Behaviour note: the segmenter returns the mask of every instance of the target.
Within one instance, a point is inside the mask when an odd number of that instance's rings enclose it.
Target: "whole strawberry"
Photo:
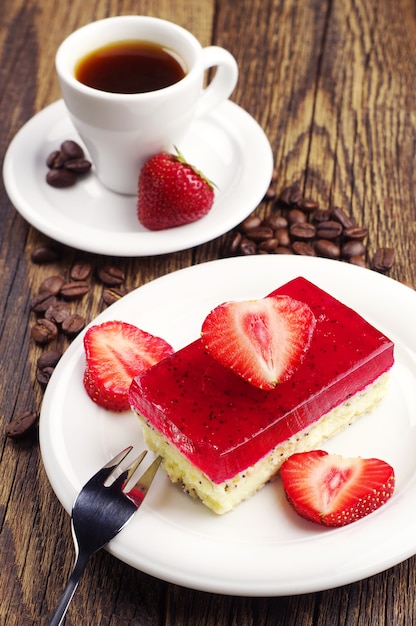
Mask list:
[[[186,224],[198,220],[207,214],[213,205],[214,197],[214,191],[212,183],[200,172],[186,162],[180,152],[176,155],[164,152],[156,155],[148,160],[143,167],[139,176],[138,195],[138,218],[142,225],[151,230],[158,230],[170,228]]]

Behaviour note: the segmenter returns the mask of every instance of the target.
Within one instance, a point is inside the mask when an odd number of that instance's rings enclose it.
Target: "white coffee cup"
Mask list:
[[[153,155],[163,150],[172,150],[176,145],[180,150],[180,143],[195,117],[205,115],[229,98],[236,84],[238,76],[237,64],[233,56],[223,48],[216,46],[203,47],[191,33],[176,24],[157,18],[145,16],[119,16],[104,19],[89,24],[72,33],[61,44],[56,55],[56,68],[64,101],[72,121],[89,152],[99,179],[109,189],[122,194],[136,194],[139,171],[145,161]],[[135,94],[111,93],[87,86],[75,78],[75,69],[79,61],[93,51],[109,44],[128,40],[152,42],[174,50],[184,65],[185,75],[179,82],[158,90]],[[204,88],[205,71],[216,66],[216,72],[208,86]]]

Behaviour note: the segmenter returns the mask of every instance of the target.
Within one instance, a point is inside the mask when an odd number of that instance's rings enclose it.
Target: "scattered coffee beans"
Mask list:
[[[74,337],[85,327],[86,323],[85,318],[76,313],[72,313],[63,320],[61,327],[62,332],[66,335],[70,337]]]
[[[65,302],[57,301],[56,302],[47,309],[46,309],[44,317],[58,325],[62,324],[67,317],[71,314],[71,308],[69,304]]]
[[[43,281],[39,288],[39,293],[44,293],[44,292],[48,293],[52,295],[57,295],[61,288],[64,283],[64,279],[60,276],[56,275],[52,275]]]
[[[57,337],[58,333],[57,325],[53,322],[45,318],[39,318],[34,325],[31,330],[31,335],[35,342],[41,344],[46,344],[50,342]]]
[[[30,305],[31,310],[36,316],[36,320],[31,329],[31,337],[40,346],[46,346],[59,337],[71,340],[85,328],[87,321],[83,316],[72,310],[73,303],[88,294],[91,286],[89,280],[92,275],[92,263],[86,259],[80,259],[73,264],[68,271],[68,279],[57,274],[53,274],[44,279],[39,288],[38,293],[31,298]],[[123,286],[125,279],[124,273],[121,269],[106,263],[96,272],[96,276],[101,283],[107,287],[103,292],[102,301],[103,305],[109,305],[122,297],[125,293]],[[50,350],[45,351],[38,359],[36,376],[37,380],[43,387],[47,385],[57,363],[62,355],[62,351]],[[32,261],[39,263],[54,262],[58,257],[58,250],[48,246],[43,246],[32,253]]]
[[[62,352],[57,350],[48,350],[43,353],[37,360],[37,372],[36,376],[37,380],[42,386],[46,386],[50,379],[57,364],[62,356]]]
[[[118,286],[124,283],[125,279],[124,272],[119,268],[110,265],[106,265],[98,270],[98,276],[101,282],[108,286]]]
[[[63,284],[59,292],[62,297],[66,300],[76,300],[81,298],[87,294],[90,289],[89,283],[87,281],[75,280]]]
[[[74,281],[85,281],[90,277],[92,269],[91,264],[87,261],[77,261],[72,267],[70,271],[70,278]]]
[[[56,304],[56,297],[54,294],[47,291],[43,291],[31,299],[30,306],[32,311],[36,313],[43,313],[49,308]]]
[[[6,436],[17,439],[25,436],[31,433],[35,430],[38,420],[38,414],[34,411],[26,411],[21,414],[13,418],[12,421],[7,424],[5,431]]]
[[[224,252],[228,255],[281,254],[292,254],[323,257],[335,260],[342,260],[367,268],[367,252],[365,241],[368,235],[368,229],[357,224],[341,207],[321,208],[316,200],[309,198],[304,198],[298,185],[291,185],[284,188],[279,195],[266,194],[265,201],[271,201],[272,207],[271,213],[263,219],[256,215],[251,215],[244,220],[237,229],[230,233]],[[376,252],[371,267],[380,272],[388,272],[394,264],[394,254],[392,248],[382,248]]]
[[[51,186],[57,188],[66,188],[74,185],[76,181],[76,174],[72,171],[65,169],[61,168],[59,169],[52,169],[47,172],[46,178],[46,182]]]
[[[82,147],[72,140],[66,140],[61,145],[59,150],[56,150],[49,154],[46,160],[46,164],[49,169],[46,176],[46,182],[51,186],[58,188],[66,188],[74,185],[80,175],[84,175],[91,170],[91,162],[86,159]]]
[[[41,370],[47,367],[55,367],[59,361],[62,356],[62,352],[57,350],[50,350],[43,352],[41,356],[37,359],[37,367]]]
[[[384,273],[388,272],[392,267],[394,263],[394,251],[390,248],[384,247],[377,250],[375,254],[373,259],[372,268],[379,272]]]
[[[56,247],[51,245],[49,246],[45,245],[37,248],[32,252],[31,257],[32,262],[36,264],[45,264],[54,262],[60,259],[61,255],[60,250]]]
[[[107,305],[108,306],[112,304],[121,298],[124,294],[124,292],[123,292],[118,289],[110,288],[112,289],[104,289],[102,297],[103,303]]]

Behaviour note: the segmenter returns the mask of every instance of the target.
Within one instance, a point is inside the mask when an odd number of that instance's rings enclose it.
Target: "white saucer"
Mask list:
[[[60,100],[47,107],[26,123],[13,139],[6,153],[3,170],[5,186],[11,201],[22,216],[38,230],[60,242],[85,251],[118,256],[149,256],[183,250],[211,240],[230,230],[251,213],[262,199],[272,176],[273,158],[269,141],[257,122],[245,111],[229,100],[208,116],[194,121],[190,131],[179,148],[187,160],[200,170],[217,185],[216,199],[210,213],[199,221],[184,226],[157,232],[148,231],[139,224],[136,215],[136,197],[119,195],[106,189],[98,180],[93,171],[88,176],[71,188],[57,189],[50,187],[45,181],[47,170],[45,161],[49,153],[58,148],[64,139],[73,139],[83,145],[67,114],[64,102]]]

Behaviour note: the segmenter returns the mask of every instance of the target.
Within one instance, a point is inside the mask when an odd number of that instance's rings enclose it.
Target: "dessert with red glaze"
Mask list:
[[[163,457],[163,466],[172,481],[182,483],[185,490],[219,515],[227,512],[249,497],[276,475],[283,462],[292,454],[316,448],[322,441],[338,432],[379,402],[386,390],[390,370],[394,361],[394,347],[392,341],[366,321],[357,313],[302,277],[298,277],[277,289],[267,297],[288,296],[308,305],[315,315],[316,325],[305,356],[289,378],[271,390],[261,389],[247,382],[208,353],[201,338],[143,372],[134,379],[129,392],[130,405],[141,421],[147,446]]]

